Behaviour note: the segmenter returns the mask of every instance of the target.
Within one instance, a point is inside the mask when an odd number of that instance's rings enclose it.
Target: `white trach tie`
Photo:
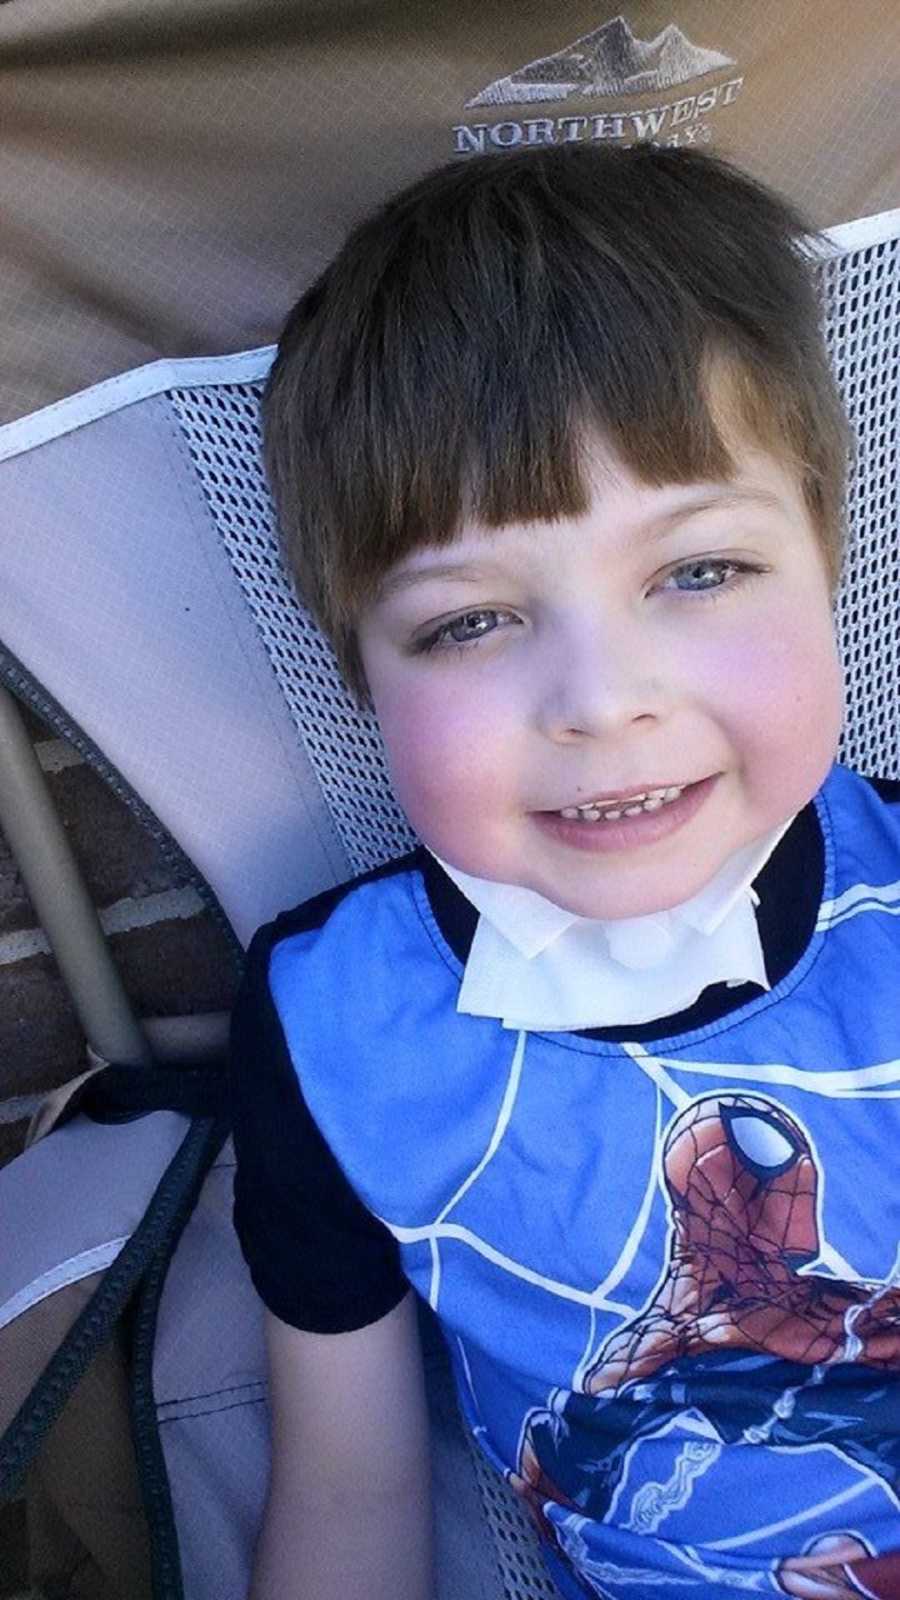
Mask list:
[[[793,817],[765,837],[733,854],[703,891],[678,907],[632,919],[586,919],[569,912],[530,889],[473,877],[434,857],[480,914],[456,1006],[460,1013],[501,1018],[506,1027],[541,1029],[587,1028],[650,1020],[686,1009],[709,984],[752,982],[769,989],[756,915],[759,897],[751,884],[791,824]]]

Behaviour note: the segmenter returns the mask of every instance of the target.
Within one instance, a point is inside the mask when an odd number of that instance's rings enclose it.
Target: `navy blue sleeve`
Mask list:
[[[268,983],[269,957],[281,930],[275,922],[258,930],[248,950],[245,971],[230,1021],[229,1093],[236,1161],[233,1221],[254,1286],[267,1307],[281,1320],[306,1331],[326,1333],[350,1331],[378,1320],[397,1305],[409,1289],[393,1236],[364,1206],[342,1172],[305,1103]]]

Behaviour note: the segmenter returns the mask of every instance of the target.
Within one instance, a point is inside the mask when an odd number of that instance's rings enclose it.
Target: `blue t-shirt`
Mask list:
[[[389,1309],[410,1282],[442,1320],[465,1414],[481,1449],[520,1489],[546,1536],[549,1565],[562,1592],[573,1597],[725,1596],[736,1588],[786,1594],[825,1593],[900,1595],[900,1176],[892,1159],[900,1131],[900,786],[867,780],[838,764],[756,881],[770,990],[717,986],[681,1017],[628,1029],[522,1034],[455,1010],[465,960],[446,916],[436,915],[434,873],[418,852],[281,917],[254,940],[235,1038],[246,1038],[261,1007],[249,997],[264,965],[268,1027],[284,1051],[278,1116],[305,1117],[322,1157],[307,1200],[271,1187],[263,1204],[269,1224],[284,1205],[339,1218],[315,1266],[298,1268],[299,1301],[263,1260],[265,1221],[248,1196],[263,1165],[236,1068],[237,1226],[258,1288],[274,1311],[301,1326],[356,1326]]]

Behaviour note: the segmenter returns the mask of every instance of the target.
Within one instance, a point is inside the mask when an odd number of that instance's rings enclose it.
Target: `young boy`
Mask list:
[[[569,1597],[729,1596],[736,1588],[788,1594],[900,1596],[900,1178],[889,1156],[900,1135],[900,785],[838,764],[844,693],[831,611],[842,568],[845,487],[854,444],[823,345],[804,218],[787,202],[713,154],[643,145],[545,148],[461,161],[428,175],[358,228],[288,320],[265,397],[267,459],[289,563],[360,707],[376,712],[396,796],[421,843],[411,853],[284,914],[255,934],[232,1029],[237,1230],[268,1318],[273,1432],[272,1478],[252,1597],[421,1600],[431,1593],[426,1429],[411,1288],[434,1308],[445,1332],[464,1413],[480,1447],[532,1510],[558,1591]]]

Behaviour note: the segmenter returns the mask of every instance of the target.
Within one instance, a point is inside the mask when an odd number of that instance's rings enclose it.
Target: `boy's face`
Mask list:
[[[398,798],[418,836],[439,856],[467,874],[530,888],[568,911],[590,918],[629,918],[676,906],[700,892],[732,853],[786,821],[815,795],[834,761],[843,720],[843,689],[826,568],[799,490],[788,471],[761,450],[743,449],[736,482],[648,489],[598,451],[593,502],[585,517],[491,530],[468,524],[453,546],[415,551],[388,578],[450,564],[467,570],[384,593],[360,620],[359,645]],[[697,796],[631,820],[563,823],[547,814],[603,796],[693,784],[716,775],[691,815]],[[689,503],[750,489],[773,495],[772,504],[728,503],[661,521]],[[430,652],[416,648],[449,624]]]

